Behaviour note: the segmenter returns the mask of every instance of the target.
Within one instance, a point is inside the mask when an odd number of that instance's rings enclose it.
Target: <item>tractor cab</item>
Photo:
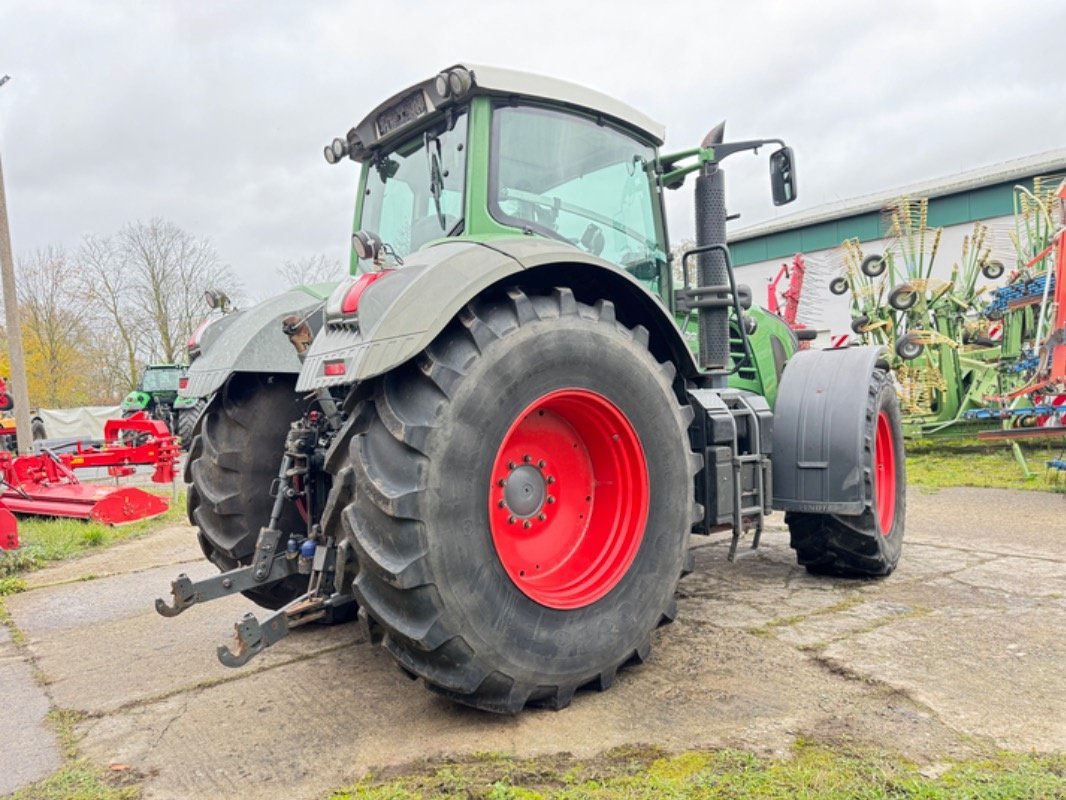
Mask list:
[[[373,261],[385,259],[394,267],[428,244],[459,237],[481,241],[528,236],[560,241],[629,273],[662,298],[668,300],[668,249],[663,219],[657,153],[664,129],[634,109],[597,92],[562,81],[496,68],[456,66],[389,99],[324,151],[328,162],[335,163],[345,156],[363,163],[354,227],[380,241],[381,249],[356,247],[351,271],[376,271]]]

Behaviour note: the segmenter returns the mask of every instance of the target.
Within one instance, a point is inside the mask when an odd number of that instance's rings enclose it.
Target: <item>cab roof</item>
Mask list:
[[[464,103],[472,97],[482,95],[521,99],[542,100],[600,116],[659,145],[664,142],[665,128],[631,106],[600,92],[566,81],[521,71],[463,63],[446,68],[442,73],[465,69],[471,77],[471,87],[458,98],[441,96],[436,89],[436,75],[402,90],[380,104],[349,132],[347,137],[352,160],[364,161],[373,150],[387,146],[416,127],[418,122],[458,103]]]

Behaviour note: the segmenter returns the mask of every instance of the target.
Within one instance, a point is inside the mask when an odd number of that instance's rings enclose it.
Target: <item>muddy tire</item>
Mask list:
[[[515,289],[493,302],[473,302],[421,356],[377,380],[367,399],[355,407],[355,434],[333,486],[352,493],[341,515],[343,531],[359,562],[352,588],[360,606],[384,631],[383,644],[407,673],[423,678],[428,688],[459,703],[494,712],[515,713],[530,704],[562,709],[580,687],[609,688],[620,666],[647,658],[653,629],[674,617],[676,585],[688,558],[687,538],[696,515],[692,481],[700,459],[690,452],[686,433],[692,410],[680,405],[673,389],[674,367],[657,362],[647,348],[648,331],[616,323],[612,303],[580,304],[566,288],[532,298]]]
[[[177,421],[175,434],[180,438],[182,450],[189,450],[195,434],[196,427],[205,408],[207,402],[201,398],[194,406],[174,410]]]
[[[273,503],[269,490],[277,474],[289,425],[303,413],[303,404],[295,392],[293,376],[237,375],[230,379],[204,412],[198,434],[192,440],[186,466],[186,481],[191,484],[188,490],[188,514],[190,522],[198,528],[199,543],[206,557],[222,571],[250,563],[260,528],[268,523]],[[276,609],[307,590],[307,576],[294,575],[267,587],[243,592],[254,602],[267,608]],[[283,533],[304,530],[305,525],[293,503],[286,503],[280,525]],[[284,547],[284,537],[278,547]]]
[[[905,458],[899,407],[894,387],[887,373],[879,368],[873,373],[868,388],[862,470],[866,486],[866,508],[857,516],[800,513],[790,512],[784,518],[790,529],[792,547],[796,552],[798,562],[811,573],[847,577],[872,577],[889,575],[900,559],[905,524],[906,496]]]

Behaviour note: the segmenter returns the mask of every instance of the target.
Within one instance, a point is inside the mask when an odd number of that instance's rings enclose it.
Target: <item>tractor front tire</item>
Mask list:
[[[674,365],[658,362],[648,349],[648,331],[616,322],[612,303],[580,304],[568,288],[534,297],[512,288],[504,298],[472,302],[421,356],[377,380],[368,397],[354,408],[355,432],[333,486],[350,490],[350,501],[341,514],[342,528],[359,564],[352,588],[360,606],[384,631],[383,644],[407,673],[423,678],[428,688],[456,702],[492,712],[515,713],[531,704],[563,709],[580,687],[607,689],[621,666],[647,658],[653,630],[676,614],[675,590],[688,559],[687,538],[697,513],[692,481],[700,459],[690,451],[687,430],[692,411],[679,403],[673,387]]]
[[[866,508],[856,516],[789,512],[785,518],[790,530],[792,547],[796,552],[798,562],[811,573],[844,577],[869,577],[886,576],[894,570],[900,558],[905,525],[906,495],[905,458],[899,406],[894,387],[887,371],[876,369],[869,383],[861,471],[865,484]]]
[[[186,467],[186,481],[191,484],[188,490],[188,518],[198,529],[199,543],[206,557],[223,572],[250,563],[260,529],[268,524],[274,500],[270,493],[271,484],[277,476],[290,423],[300,417],[305,408],[295,390],[293,376],[249,374],[232,377],[204,412],[199,434],[193,438]],[[263,607],[275,610],[306,591],[307,576],[292,575],[277,583],[243,592],[246,596]],[[304,530],[305,525],[293,503],[285,503],[280,526],[282,531]]]

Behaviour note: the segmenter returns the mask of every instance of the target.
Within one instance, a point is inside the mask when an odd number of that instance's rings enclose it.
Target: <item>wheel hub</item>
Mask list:
[[[515,516],[523,519],[533,517],[543,508],[547,495],[547,486],[544,476],[536,466],[529,465],[517,466],[505,480],[504,493],[504,500],[505,506]]]
[[[648,512],[648,474],[640,441],[626,416],[605,397],[585,389],[563,389],[548,393],[529,405],[517,418],[502,440],[492,468],[489,492],[489,521],[493,542],[504,569],[524,595],[548,607],[560,609],[578,608],[591,604],[609,592],[624,577],[640,545]]]

